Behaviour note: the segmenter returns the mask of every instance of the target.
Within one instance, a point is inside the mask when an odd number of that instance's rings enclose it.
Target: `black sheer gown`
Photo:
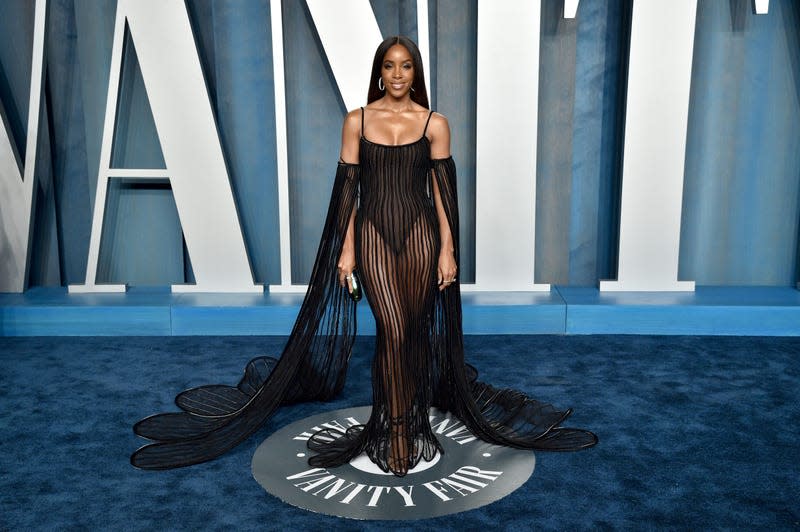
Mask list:
[[[316,453],[308,459],[313,467],[336,467],[365,452],[382,470],[403,476],[422,459],[429,460],[443,450],[430,427],[428,413],[431,406],[453,413],[476,437],[491,443],[527,449],[566,451],[590,447],[598,441],[595,435],[585,430],[560,427],[572,410],[559,410],[515,390],[497,388],[477,380],[477,370],[464,362],[459,281],[439,292],[437,274],[440,239],[433,189],[436,183],[453,237],[456,265],[459,261],[456,173],[452,157],[432,160],[426,130],[416,142],[396,146],[373,143],[364,137],[363,110],[359,165],[340,163],[308,290],[293,329],[280,358],[260,357],[249,362],[238,386],[212,385],[186,390],[175,398],[182,412],[153,415],[134,425],[136,434],[155,441],[134,452],[130,463],[143,469],[166,469],[199,463],[217,457],[255,432],[279,406],[302,401],[330,399],[342,390],[356,329],[355,304],[338,282],[337,266],[352,209],[356,208],[355,236],[357,269],[377,327],[375,354],[372,365],[373,407],[368,423],[351,427],[344,433],[328,428],[311,436],[307,446]]]

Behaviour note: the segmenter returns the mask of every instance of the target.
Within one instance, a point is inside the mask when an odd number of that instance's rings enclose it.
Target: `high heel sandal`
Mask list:
[[[396,474],[405,475],[409,469],[410,463],[406,438],[406,428],[408,424],[405,416],[390,416],[389,420],[390,428],[390,437],[389,435],[390,449],[389,456],[387,459],[387,464],[390,470]],[[418,450],[418,446],[415,440],[412,449],[412,456],[416,457]],[[396,450],[400,452],[400,456],[392,456],[392,452]],[[403,429],[395,432],[394,427],[403,427]]]

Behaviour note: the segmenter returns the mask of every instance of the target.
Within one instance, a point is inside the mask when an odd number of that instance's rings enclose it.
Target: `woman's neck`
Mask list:
[[[395,113],[400,113],[410,111],[414,109],[414,103],[411,99],[409,93],[401,98],[397,99],[385,94],[381,99],[375,102],[380,104],[379,108],[383,110]]]

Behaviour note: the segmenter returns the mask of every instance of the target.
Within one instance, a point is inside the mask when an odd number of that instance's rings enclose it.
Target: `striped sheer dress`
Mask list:
[[[491,443],[529,449],[572,451],[593,446],[597,440],[592,432],[560,426],[572,410],[560,410],[516,390],[495,387],[477,380],[477,371],[464,361],[459,281],[440,291],[437,282],[440,232],[433,191],[436,183],[453,238],[457,266],[459,261],[456,171],[452,157],[431,160],[427,129],[431,113],[418,140],[403,145],[383,145],[366,139],[363,108],[358,164],[339,163],[326,220],[307,293],[284,351],[278,358],[258,357],[247,364],[243,378],[236,386],[212,385],[185,390],[175,398],[181,412],[152,415],[135,424],[134,432],[153,441],[137,450],[131,458],[132,465],[147,469],[165,469],[198,463],[217,457],[256,431],[281,404],[332,398],[342,390],[356,330],[355,304],[338,282],[337,265],[352,210],[356,209],[355,227],[356,269],[376,325],[375,350],[372,366],[373,405],[369,421],[342,431],[324,428],[307,441],[313,453],[308,463],[315,467],[336,467],[364,453],[383,470],[402,477],[421,460],[430,460],[443,449],[430,426],[429,410],[433,405],[458,417],[475,436]]]

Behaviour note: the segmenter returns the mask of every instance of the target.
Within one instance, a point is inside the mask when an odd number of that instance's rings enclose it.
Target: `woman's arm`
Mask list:
[[[342,141],[340,155],[340,162],[351,164],[359,164],[359,148],[361,116],[361,110],[357,109],[349,112],[344,121],[342,131]],[[338,261],[339,281],[340,285],[344,287],[346,278],[355,268],[355,240],[354,231],[356,208],[354,207],[351,213],[343,244],[342,252]],[[347,280],[348,291],[352,291],[351,282]]]
[[[455,278],[457,268],[454,255],[453,237],[442,202],[436,176],[432,173],[431,178],[435,205],[439,222],[441,246],[438,267],[438,277],[439,289],[442,290],[451,284]],[[450,130],[446,117],[435,112],[428,127],[431,140],[431,159],[447,159],[450,155]]]

